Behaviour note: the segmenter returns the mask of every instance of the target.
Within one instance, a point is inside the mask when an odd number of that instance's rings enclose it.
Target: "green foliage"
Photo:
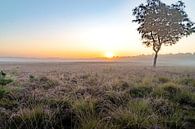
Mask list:
[[[5,87],[0,86],[0,99],[1,99],[11,91],[7,88],[3,88]]]
[[[8,78],[6,78],[6,74],[5,73],[1,71],[0,74],[0,85],[4,86],[12,82],[13,82],[13,80]]]
[[[14,80],[10,79],[0,78],[0,85],[3,85],[4,86],[12,82]]]
[[[179,1],[179,2],[170,6],[167,5],[159,0],[148,0],[146,4],[142,4],[133,10],[133,14],[135,15],[136,19],[132,21],[139,23],[140,25],[138,29],[138,31],[142,34],[142,38],[143,38],[147,41],[143,42],[148,46],[154,46],[154,51],[158,50],[161,44],[170,45],[174,44],[182,37],[190,34],[195,31],[194,30],[194,24],[193,22],[189,20],[188,16],[184,10],[185,6],[183,2]]]
[[[195,31],[194,23],[189,19],[187,14],[184,10],[185,6],[183,2],[179,1],[175,4],[169,5],[167,5],[159,0],[147,0],[147,4],[141,4],[133,9],[133,15],[135,16],[135,20],[132,21],[135,22],[139,24],[138,30],[141,35],[142,39],[144,40],[143,43],[144,44],[148,47],[152,47],[155,54],[154,62],[154,66],[156,66],[156,62],[158,54],[163,44],[164,45],[172,45],[179,41],[182,37],[187,36],[191,34]]]

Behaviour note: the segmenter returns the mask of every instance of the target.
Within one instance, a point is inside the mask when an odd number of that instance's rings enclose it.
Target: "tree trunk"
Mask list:
[[[157,58],[158,56],[158,52],[155,52],[154,60],[153,65],[153,67],[156,67]]]

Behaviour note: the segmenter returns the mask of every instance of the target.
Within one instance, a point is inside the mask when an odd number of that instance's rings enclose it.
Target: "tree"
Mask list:
[[[176,44],[177,41],[183,37],[192,34],[195,30],[194,24],[188,17],[187,13],[184,11],[185,7],[184,3],[182,1],[178,1],[176,4],[168,5],[167,5],[159,0],[147,0],[147,2],[145,5],[143,4],[140,5],[134,9],[133,10],[133,15],[135,16],[135,20],[132,21],[135,22],[139,24],[138,31],[141,35],[143,40],[143,44],[144,44],[148,47],[152,47],[155,53],[154,59],[153,66],[156,67],[157,57],[158,57],[158,53],[163,45],[167,45],[165,46]]]

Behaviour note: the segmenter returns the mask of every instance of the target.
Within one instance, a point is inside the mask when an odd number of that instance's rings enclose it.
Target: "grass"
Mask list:
[[[24,108],[26,109],[21,109],[17,114],[12,117],[9,123],[10,124],[9,127],[11,129],[25,129],[23,128],[28,129],[36,129],[34,128],[41,129],[46,129],[51,127],[50,118],[48,113],[44,111],[43,107],[36,107],[32,109]]]
[[[194,84],[195,76],[189,73],[181,73],[179,68],[176,74],[170,70],[167,74],[166,69],[154,70],[147,69],[140,67],[133,67],[127,70],[127,66],[120,67],[113,65],[99,65],[95,70],[93,65],[89,65],[87,70],[82,68],[87,64],[79,66],[75,65],[69,67],[68,71],[61,71],[61,69],[57,71],[51,70],[47,73],[41,72],[35,73],[31,72],[27,74],[21,71],[20,74],[15,75],[15,80],[0,86],[0,128],[5,129],[193,129],[195,126],[195,88]],[[3,80],[9,78],[9,71],[6,76],[0,78]],[[190,74],[190,76],[185,76],[186,74]]]
[[[0,89],[0,99],[1,99],[11,91],[7,88],[1,86]]]
[[[195,87],[195,79],[191,78],[183,78],[185,79],[181,79],[180,82],[180,83],[188,86],[192,86]]]
[[[128,128],[126,129],[133,128],[139,129],[144,128],[149,128],[156,124],[157,123],[155,114],[153,114],[153,113],[150,106],[148,101],[146,100],[140,99],[142,100],[132,100],[128,103],[126,107],[120,107],[114,111],[113,111],[111,115],[113,120],[113,123],[116,123],[117,127],[120,128]]]

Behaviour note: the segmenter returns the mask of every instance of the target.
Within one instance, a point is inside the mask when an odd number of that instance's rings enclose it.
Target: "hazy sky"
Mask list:
[[[136,30],[138,24],[130,22],[133,20],[132,11],[133,8],[141,3],[145,2],[147,0],[0,0],[0,56],[41,57],[64,57],[68,58],[95,57],[100,57],[104,56],[106,52],[112,52],[118,56],[127,56],[143,54],[152,54],[153,52],[151,48],[147,48],[142,44],[140,36]],[[195,52],[195,33],[188,38],[184,38],[176,45],[168,47],[162,47],[161,53]],[[195,0],[183,0],[186,5],[186,10],[192,21],[195,21]],[[175,3],[177,0],[161,0],[166,3]]]

